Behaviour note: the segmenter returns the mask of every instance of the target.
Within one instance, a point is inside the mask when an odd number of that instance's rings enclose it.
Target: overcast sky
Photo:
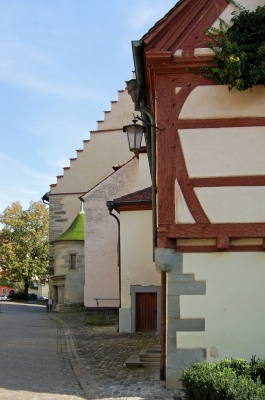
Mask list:
[[[62,168],[69,165],[69,158],[77,156],[75,150],[83,147],[82,139],[89,139],[89,131],[97,128],[96,121],[104,118],[103,111],[110,110],[110,101],[117,100],[117,90],[125,89],[125,80],[131,79],[133,67],[131,48],[131,40],[138,40],[161,18],[175,5],[177,0],[9,0],[0,0],[0,120],[1,124],[0,177],[1,190],[0,203],[0,212],[14,201],[19,200],[23,207],[27,208],[31,200],[39,200],[43,194],[49,190],[49,185],[56,182],[56,176],[64,173]]]

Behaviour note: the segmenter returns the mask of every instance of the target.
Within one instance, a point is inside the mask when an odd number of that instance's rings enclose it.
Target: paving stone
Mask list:
[[[147,398],[173,399],[174,395],[182,393],[179,391],[166,390],[165,382],[159,380],[160,373],[159,368],[140,368],[128,369],[124,364],[127,358],[133,354],[137,354],[143,349],[158,347],[160,343],[160,337],[154,334],[135,334],[117,333],[116,327],[99,327],[83,325],[83,321],[82,314],[60,314],[59,317],[66,325],[71,333],[77,354],[84,365],[84,371],[90,375],[99,390],[104,390],[104,395],[112,398],[123,398],[126,392],[127,398]]]
[[[133,334],[117,333],[115,327],[95,327],[83,325],[83,318],[82,313],[60,314],[32,313],[14,314],[3,311],[0,315],[0,341],[1,359],[5,366],[0,375],[0,400],[54,400],[109,399],[134,400],[149,399],[147,400],[173,399],[178,395],[183,395],[183,391],[166,390],[165,382],[159,380],[160,372],[158,368],[136,368],[132,370],[124,366],[125,360],[132,354],[138,354],[140,350],[159,346],[159,336],[152,334]]]

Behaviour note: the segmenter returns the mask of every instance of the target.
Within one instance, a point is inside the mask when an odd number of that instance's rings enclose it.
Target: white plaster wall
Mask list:
[[[131,285],[148,286],[160,286],[161,275],[156,272],[155,265],[153,261],[152,248],[152,211],[146,210],[141,211],[124,211],[120,213],[121,227],[121,263],[122,267],[121,272],[121,305],[122,309],[129,309],[131,306],[131,298],[130,291]]]
[[[262,0],[241,0],[237,2],[242,6],[251,11],[253,11],[259,6],[264,6],[264,1]],[[236,12],[239,13],[240,11],[233,5],[231,4],[230,3],[220,15],[219,17],[229,24],[230,24],[231,20],[232,16],[233,18],[232,12]],[[219,29],[220,25],[220,22],[218,18],[213,25],[213,27]]]
[[[180,296],[180,317],[185,319],[194,318],[205,318],[205,332],[177,332],[177,349],[186,349],[203,348],[207,349],[207,361],[214,362],[227,357],[242,357],[249,360],[253,354],[264,359],[265,355],[264,341],[265,333],[264,287],[265,275],[265,254],[261,252],[223,253],[219,252],[208,254],[183,254],[183,273],[195,273],[195,281],[206,281],[206,295],[194,296],[190,295]]]
[[[119,299],[119,290],[118,286],[119,282],[118,275],[117,256],[118,226],[116,220],[110,216],[105,202],[138,190],[139,185],[138,160],[134,158],[120,169],[103,181],[84,196],[85,226],[85,307],[96,307],[97,305],[95,298],[115,299]],[[117,307],[119,304],[119,300],[102,300],[98,302],[100,307]]]
[[[194,218],[192,216],[184,198],[182,191],[180,187],[177,179],[176,178],[175,185],[175,222],[178,223],[190,223],[194,224],[195,222]]]
[[[179,115],[179,119],[212,119],[219,118],[262,117],[264,116],[265,104],[265,87],[262,85],[257,85],[243,92],[233,89],[230,93],[226,85],[207,85],[205,86],[198,86],[193,90],[186,100]]]
[[[148,160],[147,153],[139,153],[139,190],[144,189],[151,186],[151,177],[149,165]]]
[[[265,223],[265,186],[250,186],[248,187],[215,187],[195,188],[195,193],[211,223]]]
[[[265,159],[263,151],[265,147],[265,143],[264,126],[257,127],[219,128],[197,129],[188,129],[179,131],[181,143],[188,172],[190,177],[216,177],[220,176],[261,175],[265,175]]]

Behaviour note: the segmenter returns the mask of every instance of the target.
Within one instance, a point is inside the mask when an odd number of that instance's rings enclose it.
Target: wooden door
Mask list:
[[[153,293],[136,293],[136,332],[157,332],[157,292]]]

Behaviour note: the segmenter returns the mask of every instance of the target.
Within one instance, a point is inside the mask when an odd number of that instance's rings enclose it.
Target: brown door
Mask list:
[[[136,293],[136,332],[157,332],[157,293]]]

